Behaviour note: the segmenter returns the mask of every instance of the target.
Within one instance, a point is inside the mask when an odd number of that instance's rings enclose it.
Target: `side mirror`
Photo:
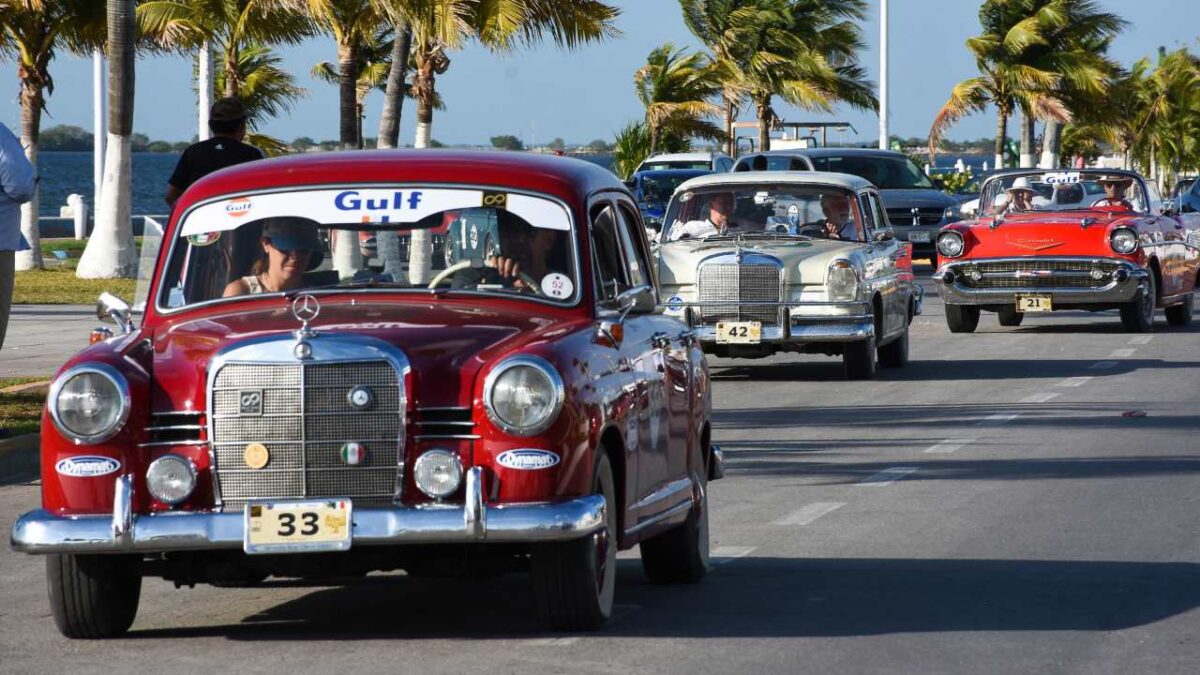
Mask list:
[[[131,333],[134,329],[132,318],[132,309],[129,304],[117,296],[104,291],[97,300],[96,311],[97,318],[104,322],[116,324],[125,333]]]
[[[624,185],[631,190],[635,190],[638,182],[634,179],[628,179],[623,181]]]
[[[653,312],[656,308],[655,294],[653,288],[647,285],[643,285],[625,290],[612,300],[620,314],[622,321],[628,314],[645,314]]]
[[[895,236],[894,232],[891,227],[889,227],[873,231],[871,238],[873,242],[885,242],[893,240]]]
[[[1173,215],[1177,212],[1176,203],[1174,199],[1166,200],[1162,204],[1161,210],[1163,215],[1168,216]]]

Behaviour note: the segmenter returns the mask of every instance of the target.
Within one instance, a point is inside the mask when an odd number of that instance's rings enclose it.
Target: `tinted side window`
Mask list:
[[[859,205],[863,213],[865,223],[867,232],[870,233],[878,227],[878,221],[872,207],[869,194],[864,193],[859,196]]]
[[[733,165],[733,161],[728,158],[719,158],[717,163],[718,171],[721,172],[729,172]]]
[[[620,236],[623,254],[628,266],[629,280],[631,287],[646,285],[651,285],[648,260],[643,245],[644,235],[637,230],[642,227],[638,219],[625,204],[621,204],[619,209],[620,221]]]
[[[595,264],[597,287],[597,299],[601,302],[613,299],[623,291],[630,287],[627,268],[622,257],[622,245],[615,216],[611,204],[604,204],[593,209],[591,228],[591,247]]]
[[[890,227],[890,223],[887,216],[886,211],[881,204],[880,197],[877,193],[869,193],[869,197],[874,221],[877,223],[877,227],[882,228]]]

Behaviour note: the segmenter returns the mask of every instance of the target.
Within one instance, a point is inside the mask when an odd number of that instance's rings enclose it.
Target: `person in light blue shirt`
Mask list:
[[[20,142],[4,124],[0,122],[0,348],[3,347],[10,311],[14,281],[15,252],[30,248],[20,232],[21,212],[20,205],[32,199],[35,189],[35,171],[25,154]]]

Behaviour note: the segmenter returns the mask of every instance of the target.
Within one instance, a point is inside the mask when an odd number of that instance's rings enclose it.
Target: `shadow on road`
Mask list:
[[[643,579],[638,561],[621,560],[615,617],[597,636],[660,638],[856,636],[922,632],[1002,631],[1112,631],[1153,623],[1194,609],[1200,600],[1200,564],[1087,561],[902,559],[806,559],[746,557],[717,570],[697,586],[654,586]],[[238,641],[336,640],[340,642],[380,639],[508,639],[546,636],[533,617],[526,576],[515,575],[493,582],[482,582],[376,577],[346,587],[317,590],[231,624],[195,628],[134,631],[130,639],[181,639],[219,635]]]

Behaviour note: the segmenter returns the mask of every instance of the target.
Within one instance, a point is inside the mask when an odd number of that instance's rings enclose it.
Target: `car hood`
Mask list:
[[[1138,227],[1138,216],[1115,216],[1102,212],[1075,211],[1068,214],[1031,213],[1006,216],[992,228],[993,219],[989,217],[967,222],[961,227],[968,232],[968,258],[1044,256],[1091,256],[1122,257],[1113,252],[1109,243],[1109,234],[1113,228],[1123,226]],[[1084,228],[1084,218],[1089,221]]]
[[[743,253],[758,253],[779,259],[783,265],[790,283],[822,283],[829,260],[840,257],[851,259],[864,244],[823,239],[781,238],[774,240],[743,240],[740,249]],[[712,256],[735,252],[739,248],[727,239],[717,242],[696,239],[677,241],[662,245],[659,249],[659,278],[662,285],[683,285],[696,283],[696,268],[700,262]]]
[[[945,208],[958,205],[958,201],[943,192],[932,189],[887,189],[880,192],[885,208],[903,208],[922,207],[927,208],[938,207]]]
[[[496,303],[497,307],[445,302],[365,302],[322,298],[320,314],[312,323],[318,342],[324,335],[362,335],[387,342],[405,353],[411,365],[414,406],[471,406],[475,377],[482,367],[497,356],[547,338],[547,332],[560,333],[564,325],[562,319],[531,312],[527,303]],[[249,308],[242,304],[208,313],[201,317],[165,323],[152,334],[153,352],[152,410],[160,411],[205,409],[208,364],[218,351],[244,340],[276,336],[288,338],[300,325],[283,299],[276,298],[274,303],[264,300]]]

